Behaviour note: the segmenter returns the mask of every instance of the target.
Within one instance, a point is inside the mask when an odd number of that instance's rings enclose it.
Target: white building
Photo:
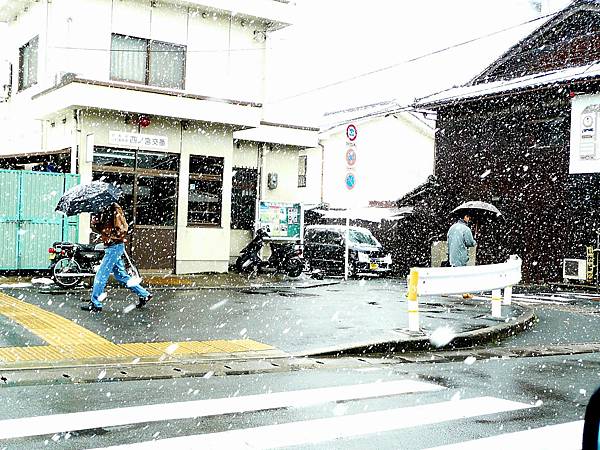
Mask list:
[[[430,119],[425,119],[423,114],[404,110],[394,102],[384,102],[350,109],[326,115],[329,125],[322,127],[318,140],[324,151],[323,170],[323,201],[334,207],[365,207],[372,201],[392,201],[401,197],[422,183],[433,173],[434,159],[434,122]],[[350,124],[354,125],[357,131],[355,139],[351,143],[346,134],[347,128]],[[353,174],[354,185],[350,189],[346,184],[346,176]],[[350,148],[355,158],[350,165],[346,159]]]
[[[9,57],[4,71],[7,80],[0,117],[6,117],[0,149],[4,161],[27,162],[49,158],[64,170],[80,174],[83,183],[100,178],[120,183],[125,194],[123,205],[128,217],[136,221],[132,242],[134,256],[142,269],[184,273],[227,270],[230,259],[251,235],[256,199],[315,203],[321,199],[321,153],[317,146],[317,129],[263,122],[266,45],[269,32],[292,24],[294,5],[281,0],[13,0],[0,4],[0,21],[8,23],[3,45]],[[89,236],[89,218],[82,214],[80,225],[80,240],[85,243]],[[278,184],[267,187],[268,174],[277,173]]]

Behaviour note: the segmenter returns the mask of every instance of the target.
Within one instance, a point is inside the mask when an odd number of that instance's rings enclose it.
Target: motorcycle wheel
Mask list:
[[[302,261],[298,258],[293,258],[288,261],[287,266],[287,272],[288,276],[293,277],[299,277],[302,272],[304,268],[304,265]]]
[[[238,273],[242,273],[243,271],[243,265],[244,261],[241,256],[237,258],[235,264],[235,268]]]
[[[75,286],[81,282],[82,278],[80,277],[61,277],[60,274],[69,273],[81,273],[81,268],[79,264],[75,261],[70,258],[66,257],[60,259],[55,262],[51,269],[53,279],[55,283],[61,287],[66,288],[71,288]]]

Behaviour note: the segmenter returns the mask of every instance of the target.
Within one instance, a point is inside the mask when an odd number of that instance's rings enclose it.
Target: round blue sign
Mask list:
[[[345,182],[346,186],[349,190],[353,189],[356,183],[355,175],[351,173],[348,173],[345,178]]]
[[[353,166],[356,162],[356,152],[353,148],[349,148],[346,152],[346,161],[349,166]]]

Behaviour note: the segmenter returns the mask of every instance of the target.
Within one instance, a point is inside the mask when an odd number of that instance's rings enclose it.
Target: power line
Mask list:
[[[295,98],[353,81],[361,78],[379,73],[435,55],[456,48],[491,37],[534,22],[556,15],[556,13],[552,13],[533,19],[499,30],[440,49],[424,54],[390,65],[366,72],[344,79],[324,85],[286,97],[267,102],[267,104],[271,104]]]

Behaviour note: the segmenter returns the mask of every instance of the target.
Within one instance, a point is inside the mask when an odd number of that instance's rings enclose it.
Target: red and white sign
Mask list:
[[[356,152],[354,148],[355,147],[351,147],[347,149],[346,154],[346,160],[347,166],[351,167],[355,165],[356,161]]]
[[[357,136],[357,129],[355,125],[351,124],[349,126],[348,124],[346,131],[346,135],[349,141],[352,142],[356,140]]]

